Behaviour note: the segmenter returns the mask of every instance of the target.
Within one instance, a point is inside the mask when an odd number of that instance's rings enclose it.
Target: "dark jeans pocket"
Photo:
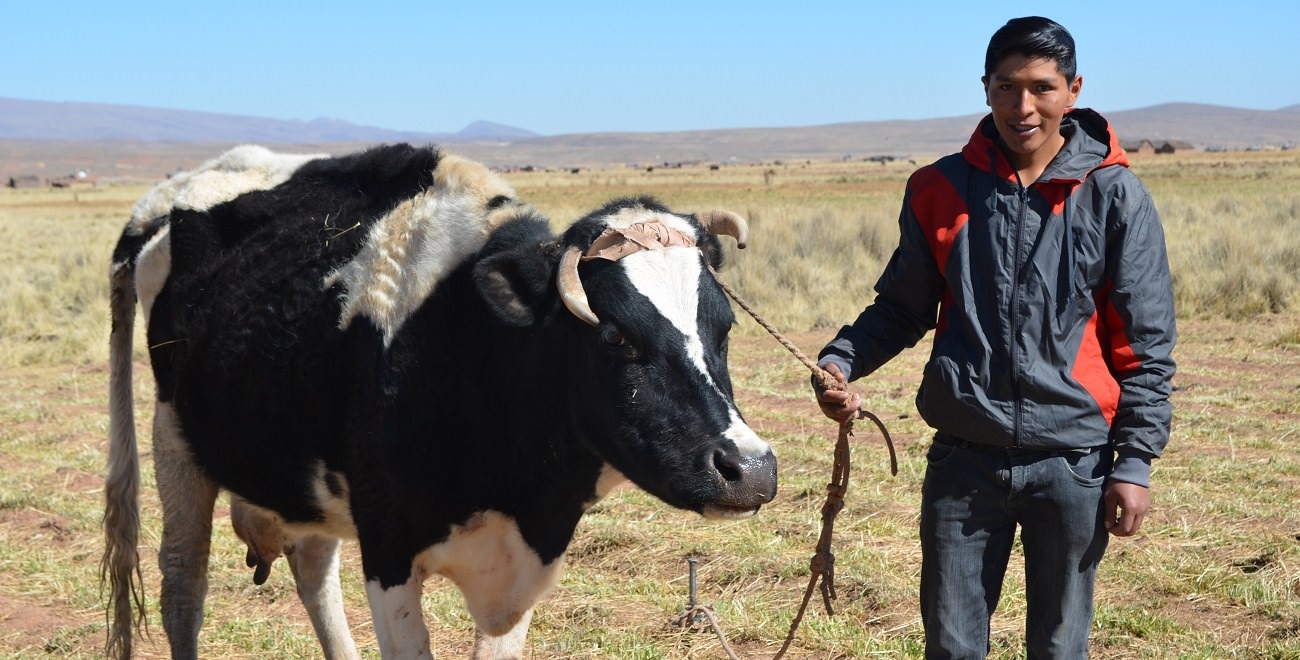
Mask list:
[[[1081,485],[1088,487],[1100,487],[1109,473],[1113,462],[1112,451],[1107,447],[1098,447],[1090,451],[1068,452],[1059,455],[1057,459],[1075,481]]]
[[[944,466],[945,464],[953,462],[953,456],[960,453],[960,447],[955,444],[935,440],[931,445],[927,452],[926,456],[929,467],[934,468],[939,468]]]

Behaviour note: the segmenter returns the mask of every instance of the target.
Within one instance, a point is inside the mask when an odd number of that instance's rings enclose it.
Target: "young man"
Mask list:
[[[843,382],[866,376],[934,328],[933,349],[915,402],[924,420],[936,430],[922,490],[920,536],[923,552],[920,594],[927,658],[984,658],[989,650],[989,621],[999,599],[1017,525],[1024,550],[1027,606],[1026,641],[1029,658],[1084,658],[1087,654],[1095,575],[1110,534],[1127,537],[1138,532],[1148,507],[1149,470],[1168,442],[1175,328],[1171,281],[1161,225],[1148,192],[1134,175],[1106,120],[1091,110],[1074,108],[1084,79],[1076,73],[1075,43],[1064,27],[1043,17],[1014,18],[994,34],[987,49],[983,85],[989,109],[965,148],[915,172],[908,182],[900,219],[900,243],[875,287],[876,299],[820,353],[820,364]],[[856,414],[861,396],[843,391],[815,391],[824,414],[839,421]]]

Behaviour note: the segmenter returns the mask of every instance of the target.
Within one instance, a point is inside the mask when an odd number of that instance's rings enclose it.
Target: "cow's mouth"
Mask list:
[[[744,519],[753,516],[760,509],[760,505],[746,507],[712,503],[704,505],[701,510],[701,515],[707,519],[724,520]]]

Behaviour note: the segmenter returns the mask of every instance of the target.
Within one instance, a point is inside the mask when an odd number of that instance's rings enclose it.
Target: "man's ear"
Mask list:
[[[989,90],[988,86],[989,82],[989,77],[986,75],[981,77],[982,90],[984,94],[984,98],[986,106],[991,106],[989,99]]]
[[[1083,76],[1079,73],[1069,85],[1070,100],[1067,105],[1072,109],[1077,103],[1083,83]]]
[[[548,251],[533,245],[494,254],[485,258],[475,265],[473,276],[475,285],[490,310],[506,323],[520,327],[525,327],[537,324],[549,313],[553,300],[555,264],[548,256]]]

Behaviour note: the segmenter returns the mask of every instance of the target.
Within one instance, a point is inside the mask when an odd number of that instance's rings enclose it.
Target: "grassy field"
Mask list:
[[[1300,658],[1300,381],[1300,153],[1272,152],[1143,158],[1133,164],[1153,192],[1165,222],[1181,319],[1173,440],[1154,470],[1153,508],[1140,537],[1113,541],[1100,575],[1092,655],[1101,658]],[[107,265],[113,243],[142,187],[0,192],[0,657],[96,657],[106,635],[97,574],[106,443]],[[699,558],[699,592],[741,657],[770,657],[781,644],[806,583],[836,431],[813,406],[804,369],[754,323],[742,317],[732,344],[731,369],[741,409],[779,455],[781,483],[779,498],[751,520],[717,524],[674,510],[635,489],[618,490],[586,516],[570,548],[565,576],[534,617],[528,653],[539,658],[722,658],[723,650],[713,633],[681,630],[670,623],[687,603],[687,557]],[[859,311],[895,240],[897,211],[908,163],[787,163],[703,169],[616,170],[508,175],[520,194],[562,225],[613,196],[650,192],[680,211],[727,207],[751,219],[752,247],[732,255],[723,277],[810,354]],[[923,644],[915,604],[919,564],[915,517],[928,434],[911,401],[926,351],[922,344],[854,388],[889,427],[899,448],[900,474],[889,477],[887,455],[873,427],[858,427],[848,499],[836,526],[837,613],[827,617],[814,602],[788,658],[912,657]],[[228,523],[220,503],[202,648],[206,657],[310,657],[320,654],[285,564],[279,562],[266,585],[256,586]],[[473,626],[454,589],[436,578],[426,584],[424,606],[436,653],[455,658],[469,650]],[[143,560],[152,635],[140,657],[167,656],[157,612],[159,515],[144,432]],[[994,658],[1022,657],[1023,591],[1014,559],[994,629]],[[354,544],[347,547],[343,569],[349,622],[367,657],[377,657]],[[151,420],[151,378],[137,340],[137,425],[145,431]]]

